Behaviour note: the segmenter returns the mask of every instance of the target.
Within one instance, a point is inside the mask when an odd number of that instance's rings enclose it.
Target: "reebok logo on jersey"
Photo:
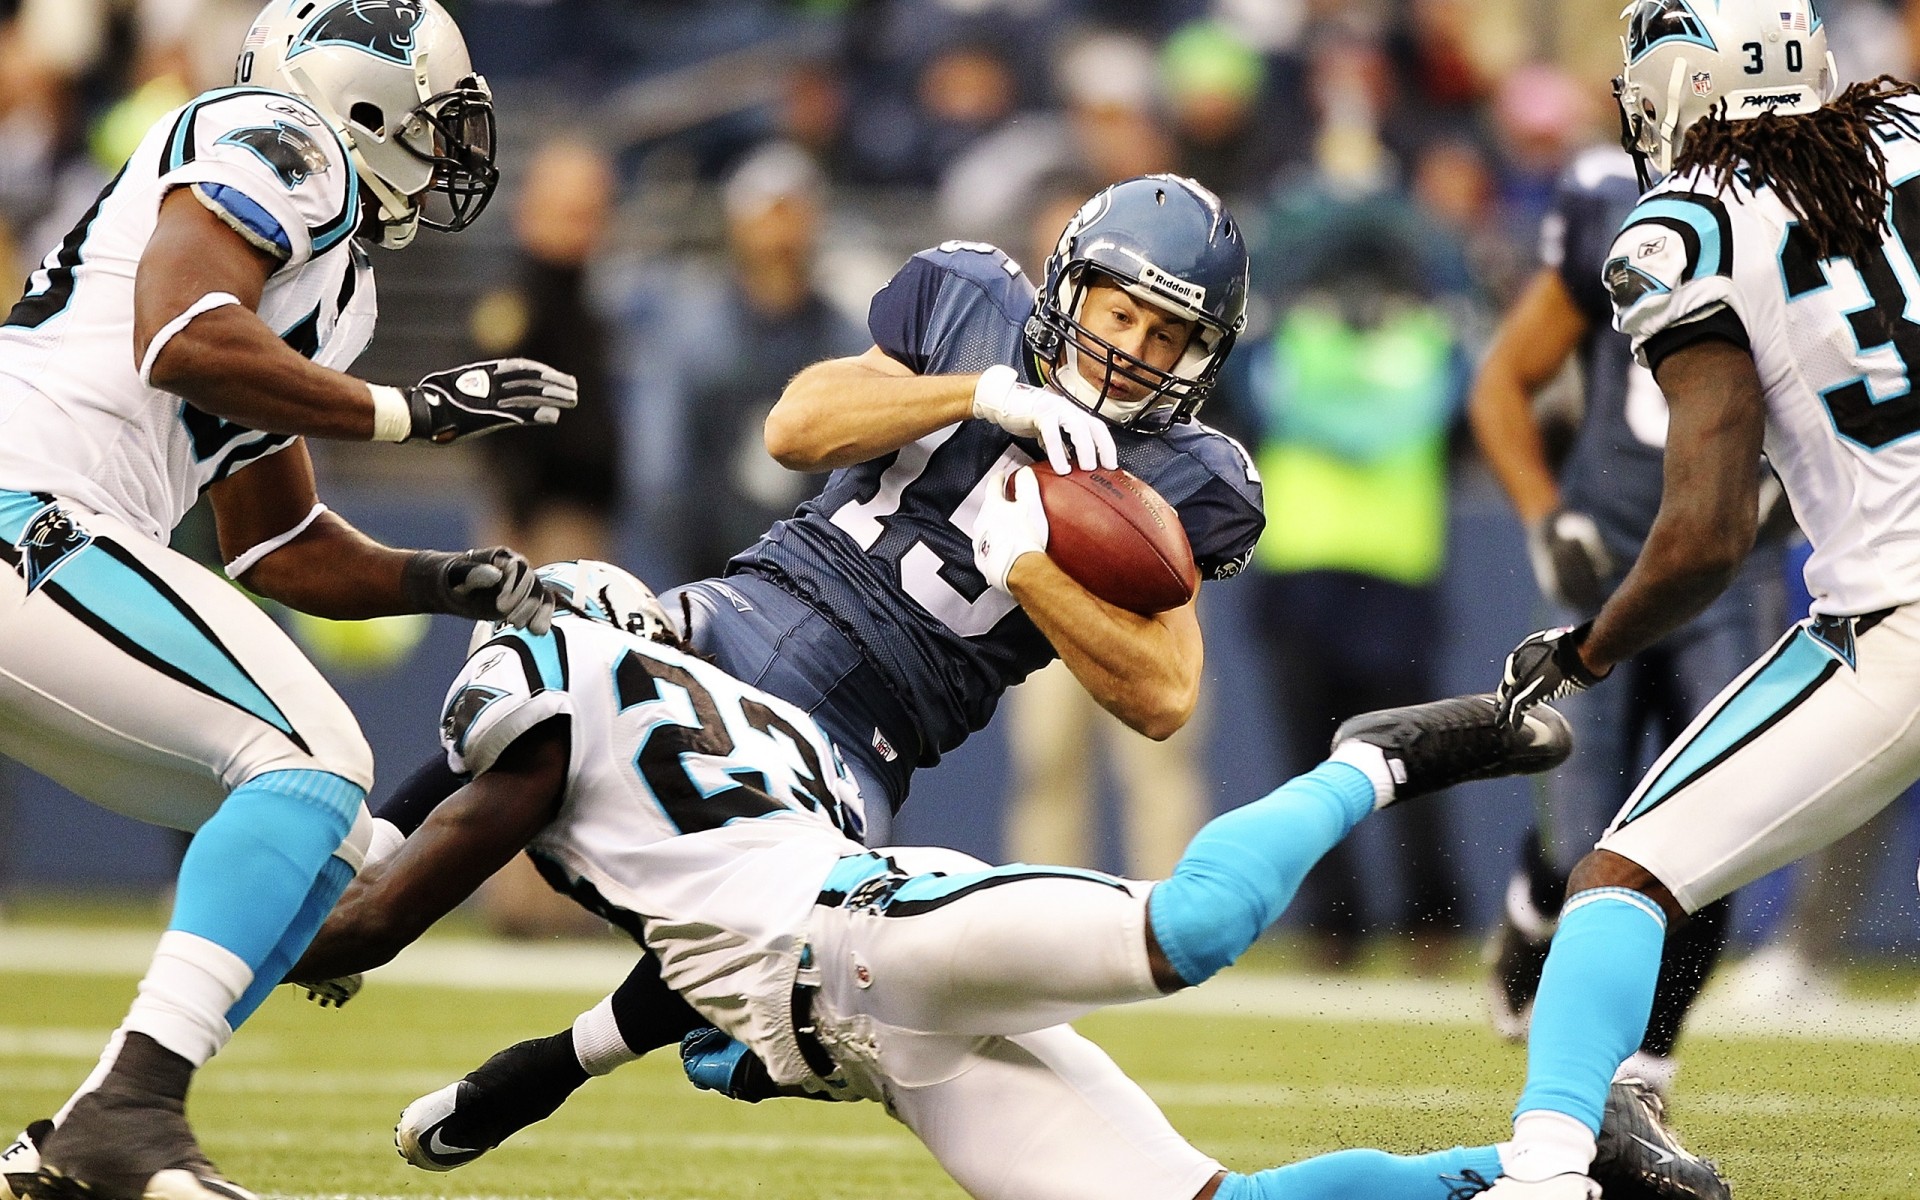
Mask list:
[[[415,32],[426,16],[419,3],[387,2],[380,0],[345,0],[323,11],[295,36],[287,56],[288,61],[317,46],[336,45],[355,46],[377,57],[412,66],[416,47]]]
[[[41,510],[29,521],[16,545],[21,555],[19,568],[26,582],[29,595],[36,590],[73,555],[91,543],[93,536],[80,528],[66,512],[57,505],[49,505]]]
[[[1639,244],[1634,257],[1643,259],[1655,256],[1665,249],[1667,245],[1667,239],[1664,235]]]
[[[270,126],[251,127],[233,131],[218,139],[218,143],[242,146],[256,155],[270,167],[288,190],[294,190],[310,178],[328,171],[330,166],[327,156],[306,132],[282,120]]]

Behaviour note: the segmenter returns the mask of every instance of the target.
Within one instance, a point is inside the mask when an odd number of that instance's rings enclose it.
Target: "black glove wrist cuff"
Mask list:
[[[449,552],[417,551],[407,561],[403,569],[402,580],[403,595],[413,611],[425,613],[444,613],[453,611],[448,602],[447,566],[461,556]]]
[[[1591,618],[1573,628],[1566,638],[1568,649],[1567,661],[1561,665],[1569,676],[1585,688],[1590,688],[1600,682],[1604,676],[1596,674],[1589,668],[1580,653],[1580,648],[1584,645],[1592,630],[1595,620]]]
[[[407,391],[407,399],[411,420],[411,430],[408,440],[433,440],[432,416],[434,411],[427,399],[423,388],[417,385]]]

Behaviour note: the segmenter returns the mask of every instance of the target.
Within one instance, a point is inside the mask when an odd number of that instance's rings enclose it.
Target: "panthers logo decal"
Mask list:
[[[289,190],[294,190],[313,176],[329,170],[328,157],[306,132],[285,122],[276,121],[273,125],[235,130],[218,139],[218,143],[243,146],[259,157],[270,167]]]
[[[287,56],[291,59],[316,46],[335,45],[355,46],[378,57],[405,65],[412,65],[416,48],[415,31],[425,18],[424,7],[417,3],[382,3],[375,0],[343,0],[315,16],[295,38]]]
[[[38,512],[28,523],[16,545],[20,553],[19,569],[26,582],[28,593],[35,591],[62,565],[77,552],[91,543],[92,535],[79,527],[68,513],[57,505],[49,505]]]

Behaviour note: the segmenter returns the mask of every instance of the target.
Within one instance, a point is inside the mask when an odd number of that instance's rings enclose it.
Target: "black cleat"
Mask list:
[[[520,1130],[549,1116],[588,1078],[573,1050],[569,1029],[548,1037],[526,1040],[499,1052],[464,1078],[415,1100],[403,1112],[395,1128],[395,1143],[403,1159],[423,1170],[446,1172],[476,1160]]]
[[[1529,709],[1514,729],[1500,725],[1492,694],[1477,694],[1361,714],[1348,719],[1336,730],[1332,745],[1355,739],[1382,749],[1396,783],[1393,803],[1439,791],[1463,782],[1546,771],[1563,763],[1571,752],[1572,733],[1564,717],[1544,703]]]
[[[25,1189],[32,1200],[256,1200],[252,1193],[225,1179],[203,1154],[185,1119],[184,1100],[194,1067],[144,1034],[128,1033],[110,1072],[97,1089],[79,1098],[63,1123],[43,1139],[40,1169]]]
[[[1502,1038],[1517,1043],[1525,1040],[1544,965],[1551,942],[1528,937],[1509,916],[1503,915],[1501,922],[1493,931],[1483,952],[1483,959],[1489,970],[1487,979],[1489,1012],[1496,1031]]]
[[[1615,1081],[1610,1089],[1590,1176],[1601,1185],[1606,1200],[1730,1200],[1732,1189],[1713,1163],[1689,1153],[1664,1123],[1664,1102],[1649,1084],[1635,1077]]]
[[[51,1120],[41,1119],[33,1122],[0,1152],[0,1200],[23,1200],[27,1193],[27,1189],[37,1174],[41,1163],[40,1148],[54,1129]]]

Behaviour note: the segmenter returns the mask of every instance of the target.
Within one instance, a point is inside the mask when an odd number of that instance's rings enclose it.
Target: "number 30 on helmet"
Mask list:
[[[474,70],[457,25],[436,0],[274,0],[255,18],[236,66],[236,82],[285,91],[306,100],[330,123],[346,144],[356,170],[377,201],[382,246],[394,250],[408,245],[420,224],[449,232],[466,228],[481,214],[497,185],[494,115],[490,88]]]
[[[1817,111],[1838,92],[1839,81],[1822,21],[1809,0],[1636,0],[1621,13],[1628,25],[1622,39],[1626,66],[1613,83],[1622,114],[1622,144],[1637,160],[1669,173],[1689,128],[1708,115],[1728,120],[1750,119],[1768,113],[1785,116]]]

